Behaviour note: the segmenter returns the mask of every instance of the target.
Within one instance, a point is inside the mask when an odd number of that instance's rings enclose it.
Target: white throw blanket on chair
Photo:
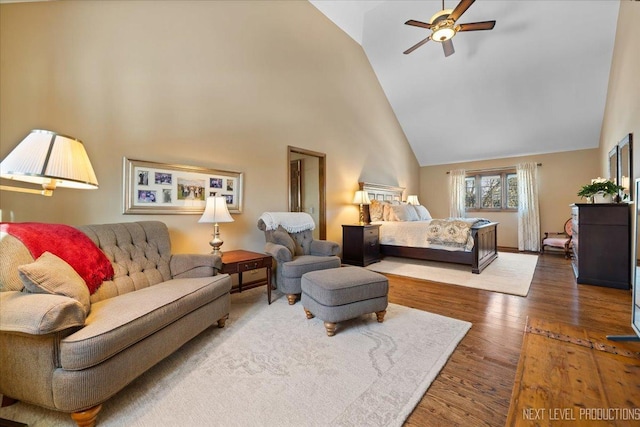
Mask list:
[[[295,233],[307,230],[311,230],[315,229],[315,224],[312,217],[308,213],[302,212],[264,212],[260,218],[265,224],[267,230],[275,230],[281,225],[288,233]]]

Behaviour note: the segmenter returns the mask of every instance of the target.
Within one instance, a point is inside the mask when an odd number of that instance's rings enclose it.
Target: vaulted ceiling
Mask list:
[[[477,0],[457,23],[497,20],[494,30],[459,33],[452,39],[456,53],[446,58],[439,43],[431,41],[406,56],[402,52],[431,34],[430,30],[404,25],[409,19],[426,22],[442,8],[442,0],[404,1],[341,1],[311,0],[313,4],[362,46],[421,166],[593,148],[598,148],[616,30],[619,2],[612,0],[516,0]],[[460,0],[445,0],[445,8],[453,10]]]

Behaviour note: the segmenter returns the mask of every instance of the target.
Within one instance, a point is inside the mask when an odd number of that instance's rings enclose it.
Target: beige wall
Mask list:
[[[244,172],[244,213],[234,215],[235,223],[220,225],[226,249],[261,250],[265,242],[255,223],[264,210],[287,210],[287,145],[327,153],[327,202],[328,238],[341,242],[341,224],[358,221],[357,206],[350,205],[359,180],[407,187],[407,193],[418,193],[419,166],[361,47],[310,4],[303,1],[235,2],[173,1],[6,3],[0,6],[0,46],[2,57],[0,72],[0,157],[4,157],[33,128],[45,128],[74,136],[84,141],[100,183],[99,191],[57,190],[52,198],[3,192],[0,201],[3,221],[36,221],[81,224],[157,219],[169,224],[175,252],[208,252],[211,224],[198,224],[196,215],[122,215],[122,157]]]
[[[634,160],[633,169],[635,178],[640,178],[640,78],[638,78],[640,67],[640,2],[621,1],[607,95],[606,105],[602,128],[600,143],[601,174],[604,176],[608,170],[608,152],[623,138],[630,133],[634,133]]]
[[[510,167],[525,162],[537,162],[543,165],[538,168],[539,190],[539,200],[542,231],[561,231],[564,223],[570,216],[570,204],[582,201],[576,194],[583,185],[599,174],[599,149],[591,149],[558,153],[443,165],[422,167],[420,171],[420,202],[428,208],[434,217],[449,217],[448,176],[447,171],[454,169],[477,170],[475,169]],[[498,246],[518,248],[517,217],[516,212],[470,212],[467,216],[481,216],[499,222],[498,233]]]

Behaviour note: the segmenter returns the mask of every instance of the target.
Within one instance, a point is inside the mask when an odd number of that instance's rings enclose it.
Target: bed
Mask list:
[[[428,225],[437,223],[445,224],[446,220],[430,219],[430,215],[415,218],[400,218],[396,217],[390,221],[381,220],[378,210],[380,205],[400,205],[404,188],[372,183],[360,182],[360,189],[367,192],[372,204],[365,209],[365,220],[380,225],[380,247],[382,256],[392,256],[469,265],[473,273],[478,274],[498,257],[497,244],[497,227],[498,223],[485,220],[469,220],[459,222],[459,226],[464,228],[466,224],[460,224],[465,221],[468,226],[468,233],[465,237],[466,242],[457,244],[450,244],[446,242],[427,243],[427,237],[423,237]]]

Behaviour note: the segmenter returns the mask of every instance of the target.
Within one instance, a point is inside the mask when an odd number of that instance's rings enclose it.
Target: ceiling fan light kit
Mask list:
[[[456,30],[454,28],[454,21],[446,18],[454,11],[451,9],[445,9],[433,15],[429,22],[431,25],[432,33],[431,38],[433,41],[442,42],[450,39],[456,34]]]
[[[410,53],[430,40],[442,43],[445,56],[449,56],[454,53],[453,44],[451,40],[458,32],[467,31],[492,30],[495,25],[495,21],[487,21],[456,25],[456,22],[462,15],[476,0],[461,0],[458,4],[455,9],[444,9],[444,0],[442,2],[442,10],[433,15],[428,23],[414,20],[408,20],[404,24],[429,29],[432,31],[431,35],[403,52],[405,55]]]

